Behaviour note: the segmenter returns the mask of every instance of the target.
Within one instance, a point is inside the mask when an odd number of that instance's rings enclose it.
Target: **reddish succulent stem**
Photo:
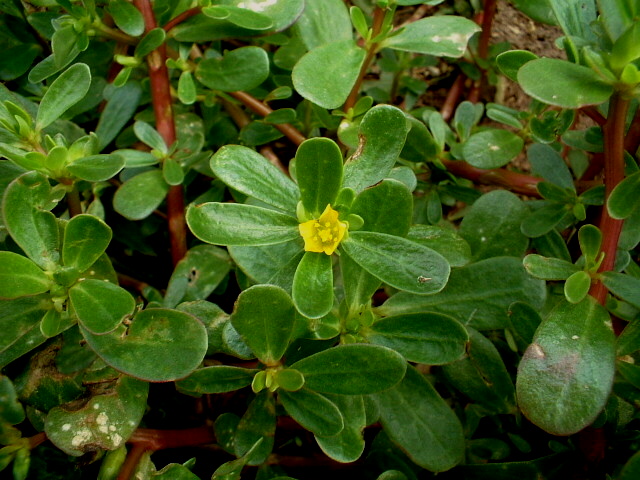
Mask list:
[[[197,15],[201,13],[201,7],[196,7],[185,11],[180,14],[166,23],[163,27],[164,30],[168,32],[177,25],[191,17]]]
[[[82,213],[82,208],[79,193],[77,188],[74,184],[71,190],[67,192],[66,197],[69,214],[70,217],[73,217]]]
[[[448,92],[440,111],[442,117],[445,121],[449,121],[452,117],[459,100],[462,94],[467,77],[464,73],[460,72]]]
[[[616,93],[610,98],[609,110],[607,120],[603,128],[604,136],[604,170],[605,200],[609,198],[612,191],[624,178],[624,151],[625,123],[629,102]],[[605,255],[599,271],[603,272],[613,270],[615,263],[616,253],[620,235],[624,221],[611,218],[605,205],[602,210],[599,227],[603,235],[601,250]],[[594,282],[589,293],[600,303],[604,305],[606,301],[607,290],[601,282]]]
[[[529,196],[541,197],[535,186],[543,179],[503,169],[483,169],[477,168],[463,161],[441,160],[448,171],[456,175],[473,181],[479,183],[502,186],[512,191]]]
[[[487,58],[490,41],[492,25],[496,10],[497,2],[496,0],[485,0],[484,2],[482,20],[481,25],[482,31],[480,35],[478,46],[478,54],[480,58],[485,59]]]
[[[169,147],[176,141],[176,134],[172,106],[172,102],[168,70],[165,63],[166,57],[166,47],[164,44],[147,56],[152,98],[156,122],[156,128]],[[170,187],[167,197],[167,210],[172,259],[175,266],[185,255],[187,250],[186,236],[187,230],[184,212],[184,194],[182,185],[176,185]],[[157,27],[150,0],[134,0],[134,4],[142,13],[145,23],[145,31],[147,32]]]
[[[274,111],[264,103],[247,93],[240,91],[230,92],[229,94],[241,102],[255,113],[262,116],[266,116]],[[273,125],[295,144],[298,145],[302,143],[306,138],[303,134],[290,124],[277,124]]]
[[[362,83],[371,63],[375,57],[377,52],[377,44],[369,44],[365,58],[356,81],[352,89],[343,106],[343,111],[347,111],[356,104]],[[376,8],[373,13],[372,30],[372,38],[379,34],[385,17],[385,11],[381,8]]]

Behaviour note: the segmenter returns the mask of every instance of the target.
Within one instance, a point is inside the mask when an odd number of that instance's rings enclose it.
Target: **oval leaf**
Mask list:
[[[197,318],[179,311],[159,308],[143,310],[135,316],[129,327],[122,325],[112,332],[104,335],[94,335],[84,328],[80,328],[84,337],[88,344],[108,365],[128,375],[151,382],[163,382],[172,381],[186,377],[200,365],[207,349],[207,333],[205,327]]]
[[[0,251],[0,298],[5,299],[12,299],[20,297],[34,295],[48,291],[52,283],[48,276],[37,265],[27,258],[12,252],[4,251]]]
[[[350,233],[350,237],[342,242],[342,250],[364,269],[384,282],[398,289],[419,294],[430,294],[438,292],[443,289],[448,279],[450,271],[449,263],[441,255],[427,247],[403,238],[376,232],[357,231]]]
[[[201,61],[198,65],[195,72],[196,78],[203,84],[209,88],[228,92],[244,90],[250,90],[260,85],[269,76],[269,60],[265,50],[255,46],[246,46],[227,52],[221,59],[215,58],[208,58]]]
[[[315,217],[319,216],[323,212],[327,205],[333,205],[342,184],[343,162],[341,151],[335,142],[327,138],[313,138],[303,142],[298,148],[296,155],[296,174],[302,202],[308,213]]]
[[[611,193],[607,201],[607,209],[612,218],[619,219],[624,219],[630,216],[640,205],[640,197],[637,193],[640,189],[640,172],[636,172],[623,180],[617,185]]]
[[[520,68],[517,75],[518,81],[525,92],[534,98],[545,103],[571,109],[579,108],[584,106],[601,104],[607,100],[613,92],[613,87],[604,82],[594,71],[586,67],[562,60],[549,58],[540,58],[527,63]]]
[[[210,165],[214,173],[228,186],[265,203],[289,212],[295,211],[300,194],[297,186],[276,167],[270,163],[261,155],[255,151],[246,147],[237,145],[226,145],[218,150],[211,158]]]
[[[125,318],[133,313],[136,305],[136,301],[131,294],[119,286],[100,280],[87,279],[75,284],[69,291],[69,299],[81,325],[92,333],[98,335],[110,332],[117,328]]]
[[[249,288],[241,293],[236,301],[234,311],[231,317],[231,323],[259,360],[267,365],[273,365],[278,363],[289,345],[295,322],[295,310],[292,300],[282,288],[271,285],[258,285]]]
[[[490,129],[473,134],[464,144],[462,148],[462,153],[466,161],[470,164],[476,167],[486,169],[498,168],[505,165],[515,158],[521,151],[524,145],[523,139],[517,135],[506,130]]]
[[[157,169],[153,169],[142,173],[131,178],[121,185],[116,192],[113,199],[113,205],[115,210],[122,215],[131,220],[140,220],[145,218],[151,214],[163,201],[169,189],[169,185],[165,181],[161,170]]]
[[[344,420],[340,411],[336,405],[328,399],[322,395],[313,391],[304,388],[295,392],[279,391],[279,399],[288,414],[302,426],[317,435],[326,436],[331,436],[336,435],[341,432],[344,427]]]
[[[187,377],[177,382],[176,385],[180,390],[195,394],[214,394],[235,391],[250,385],[254,376],[259,370],[246,369],[239,367],[223,365],[215,365],[202,368],[197,370]]]
[[[109,226],[97,217],[86,214],[81,214],[71,218],[65,228],[64,235],[62,253],[63,264],[68,267],[72,267],[81,272],[89,268],[105,251],[110,242],[112,236],[112,232]]]
[[[469,337],[467,331],[461,323],[447,315],[435,313],[418,313],[389,317],[375,322],[366,334],[366,337],[370,342],[390,348],[403,355],[408,361],[421,363],[429,365],[442,365],[457,360],[464,354]]]
[[[365,344],[349,344],[328,349],[312,355],[294,363],[291,367],[301,372],[305,379],[305,388],[322,393],[330,393],[344,395],[363,395],[387,390],[397,384],[403,378],[406,368],[406,362],[402,356],[393,350],[381,346]]]
[[[333,305],[333,277],[331,256],[322,253],[312,252],[305,252],[297,267],[293,278],[292,293],[293,301],[298,311],[308,318],[319,318],[329,313]]]
[[[51,83],[41,101],[36,118],[36,129],[41,130],[48,126],[56,120],[70,108],[82,99],[88,91],[91,83],[91,75],[89,67],[85,64],[79,63],[70,67]]]
[[[322,107],[328,109],[339,108],[346,100],[357,78],[366,55],[365,50],[359,47],[354,40],[350,39],[326,44],[316,48],[305,54],[295,66],[292,73],[293,86],[301,96]]]
[[[615,370],[615,340],[608,312],[588,295],[583,301],[575,305],[564,302],[559,303],[539,327],[532,343],[527,349],[519,366],[516,386],[519,405],[522,411],[532,422],[553,435],[572,435],[593,422],[604,407],[611,391]]]
[[[384,46],[394,49],[431,55],[458,58],[464,54],[470,37],[481,29],[475,22],[460,16],[439,15],[425,18],[411,23],[403,28],[395,35],[389,37],[383,42]]]
[[[195,236],[204,242],[221,245],[254,246],[276,244],[299,238],[298,223],[295,218],[273,210],[249,205],[230,203],[226,204],[213,202],[188,207],[186,214],[187,224]]]

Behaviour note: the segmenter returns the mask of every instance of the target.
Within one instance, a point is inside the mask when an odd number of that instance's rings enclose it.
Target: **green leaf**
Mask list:
[[[279,390],[279,399],[287,413],[302,426],[316,435],[323,436],[331,436],[339,434],[344,427],[344,419],[338,407],[326,397],[306,388],[293,392],[288,392],[283,390]]]
[[[304,98],[324,108],[331,109],[339,108],[346,100],[357,79],[361,67],[364,61],[366,54],[365,50],[359,47],[352,38],[325,44],[314,49],[303,56],[293,68],[292,77],[294,89]]]
[[[469,344],[467,348],[467,356],[457,361],[443,366],[442,371],[448,382],[475,402],[492,412],[505,414],[514,413],[516,408],[514,385],[499,352],[490,340],[475,330],[469,327]]]
[[[575,272],[567,278],[564,287],[564,293],[567,300],[572,304],[576,304],[583,300],[587,294],[591,285],[591,278],[587,272],[581,270],[576,272]]]
[[[131,220],[140,220],[149,216],[163,201],[169,189],[169,185],[165,182],[161,170],[157,169],[152,169],[139,174],[129,179],[119,187],[114,196],[113,201],[114,209],[123,216]]]
[[[552,8],[559,25],[567,36],[572,36],[579,37],[588,41],[596,41],[596,36],[591,26],[592,22],[596,22],[596,6],[594,0],[547,0]]]
[[[36,118],[35,126],[37,130],[41,130],[48,126],[63,115],[68,109],[80,101],[88,92],[91,81],[91,74],[88,66],[82,63],[78,63],[70,67],[53,81],[47,90],[41,101]]]
[[[238,456],[246,455],[258,441],[261,441],[259,445],[252,450],[248,457],[248,465],[259,465],[263,463],[271,453],[274,443],[274,438],[276,427],[276,409],[275,400],[272,393],[265,390],[259,393],[250,404],[247,410],[239,422],[234,440],[234,452]]]
[[[138,58],[143,58],[150,54],[154,50],[161,46],[164,42],[166,37],[166,33],[163,28],[158,27],[149,31],[140,41],[137,45],[134,51],[134,56]]]
[[[125,163],[123,158],[117,155],[92,155],[73,160],[66,165],[67,170],[79,179],[86,180],[92,182],[98,182],[108,180],[114,176],[124,167]]]
[[[298,237],[294,240],[278,244],[264,246],[246,247],[232,246],[228,247],[230,255],[243,272],[257,283],[265,283],[277,285],[290,292],[292,288],[294,274],[304,253],[302,237]]]
[[[452,267],[458,267],[463,266],[471,261],[471,250],[469,244],[454,230],[436,226],[418,225],[413,225],[406,238],[430,248],[441,254],[448,261]]]
[[[343,395],[361,395],[374,393],[386,390],[394,386],[403,378],[406,368],[406,362],[400,354],[388,348],[376,345],[362,344],[347,344],[321,351],[294,363],[291,367],[301,372],[305,379],[305,388],[322,393],[329,393]]]
[[[296,308],[300,313],[309,318],[319,318],[324,316],[330,311],[333,306],[333,277],[331,256],[322,253],[314,252],[305,252],[295,271],[292,288],[292,297]]]
[[[389,317],[376,321],[365,334],[366,338],[372,343],[384,346],[393,349],[405,357],[408,361],[432,365],[441,365],[457,360],[464,354],[469,337],[467,331],[461,323],[450,316],[438,313],[417,313]]]
[[[571,109],[575,109],[590,105],[597,105],[606,101],[613,92],[613,87],[604,82],[592,69],[563,60],[548,58],[541,58],[528,62],[518,70],[518,81],[525,92],[532,97],[545,103]]]
[[[462,145],[462,153],[465,160],[470,164],[476,167],[486,169],[498,168],[505,165],[515,158],[521,151],[524,145],[523,139],[510,131],[498,129],[488,129],[474,134]]]
[[[0,329],[3,333],[0,337],[0,367],[4,367],[11,362],[45,342],[47,338],[41,333],[39,325],[41,320],[48,310],[52,308],[51,300],[49,295],[39,295],[14,299],[0,302]]]
[[[305,2],[305,7],[303,12],[294,25],[293,30],[300,38],[308,50],[333,42],[351,40],[353,36],[353,31],[350,20],[349,13],[345,4],[340,0],[325,0],[321,2]]]
[[[176,266],[170,278],[164,300],[164,307],[174,307],[180,302],[206,299],[223,281],[229,272],[232,263],[227,252],[220,248],[210,245],[198,245],[188,250],[186,255]]]
[[[567,205],[563,203],[548,202],[548,203],[534,211],[523,219],[521,225],[520,229],[523,234],[529,237],[535,238],[551,233],[555,226],[562,222],[568,217],[573,218],[572,214],[569,210]]]
[[[65,228],[62,251],[62,261],[65,266],[74,268],[81,272],[89,268],[105,251],[110,242],[112,235],[110,227],[100,219],[94,216],[86,214],[80,214],[70,219]]]
[[[182,184],[185,174],[181,166],[178,162],[171,158],[166,158],[162,164],[162,170],[164,179],[167,184],[173,186]]]
[[[557,25],[557,21],[550,4],[550,0],[513,0],[513,3],[516,8],[538,22],[550,25]]]
[[[244,204],[222,203],[206,203],[198,205],[191,205],[187,210],[186,217],[188,226],[197,238],[208,243],[223,245],[256,246],[282,243],[299,237],[298,222],[295,218],[273,210]]]
[[[227,92],[252,90],[266,80],[269,74],[269,60],[265,50],[256,46],[246,46],[229,51],[221,58],[206,58],[199,63],[195,72],[196,77],[201,83],[210,88]]]
[[[480,261],[452,271],[449,281],[443,291],[435,295],[421,296],[401,292],[394,295],[375,311],[381,315],[388,316],[410,313],[437,312],[452,316],[464,324],[479,330],[492,330],[505,328],[508,324],[507,311],[513,302],[522,301],[540,310],[544,304],[546,295],[545,282],[530,277],[523,267],[520,259],[512,257],[496,257]]]
[[[99,144],[98,151],[103,150],[117,135],[125,125],[129,122],[136,110],[140,101],[142,93],[140,85],[135,82],[129,82],[118,88],[114,88],[109,95],[105,106],[100,116],[95,132],[99,139]]]
[[[528,245],[528,239],[520,232],[520,224],[528,212],[526,205],[515,195],[504,190],[496,190],[485,194],[475,202],[462,220],[459,231],[460,236],[467,241],[476,260],[497,256],[522,256]]]
[[[278,363],[289,345],[293,332],[295,321],[295,310],[291,298],[282,288],[271,285],[258,285],[249,288],[241,293],[236,301],[234,311],[230,318],[233,326],[260,361],[267,365],[274,365]]]
[[[579,267],[568,261],[557,258],[543,256],[535,254],[528,254],[523,260],[523,264],[528,273],[534,277],[545,280],[565,280],[573,274],[580,270]]]
[[[82,333],[89,346],[110,366],[128,375],[151,382],[160,382],[173,381],[187,376],[199,366],[207,350],[207,334],[204,325],[196,318],[180,311],[156,308],[140,311],[133,319],[129,326],[122,325],[112,332],[104,335],[95,335],[81,327]]]
[[[499,54],[496,58],[496,63],[501,72],[511,80],[517,83],[517,73],[521,67],[529,61],[537,59],[539,57],[531,52],[524,50],[512,50]]]
[[[325,454],[336,461],[343,463],[349,463],[358,460],[364,451],[365,443],[362,433],[366,424],[366,416],[363,398],[362,396],[354,396],[330,395],[330,400],[338,407],[342,414],[344,419],[344,428],[340,433],[334,436],[315,436],[317,443]]]
[[[560,301],[538,328],[533,342],[526,351],[519,365],[516,385],[519,407],[532,422],[553,435],[570,435],[579,431],[594,421],[604,407],[611,391],[615,370],[615,340],[608,312],[588,295],[583,301],[575,305]]]
[[[108,10],[111,15],[112,16],[117,27],[129,35],[134,36],[139,36],[143,33],[145,28],[144,19],[140,11],[131,3],[124,0],[115,0],[109,3]]]
[[[426,379],[412,367],[409,367],[403,381],[394,388],[375,395],[375,400],[380,410],[380,420],[387,435],[418,465],[434,472],[447,471],[463,460],[465,448],[463,432],[460,422],[455,414]]]
[[[240,8],[230,5],[215,5],[203,8],[202,13],[213,18],[226,20],[240,27],[253,30],[267,30],[273,27],[273,20],[268,16],[247,8]]]
[[[344,177],[343,186],[353,189],[358,193],[368,187],[377,183],[387,177],[399,156],[410,128],[404,113],[398,108],[388,105],[378,105],[369,110],[363,118],[358,131],[360,144],[356,151],[347,161],[344,167]]]
[[[68,409],[63,406],[52,408],[45,418],[45,431],[49,440],[58,448],[69,455],[80,456],[88,452],[95,452],[105,450],[114,450],[124,444],[138,426],[147,407],[148,384],[132,378],[121,376],[112,388],[104,393],[95,395],[79,409]]]
[[[602,234],[598,228],[590,224],[584,224],[578,232],[578,238],[581,250],[587,261],[595,262],[600,252],[602,241]]]
[[[105,281],[92,279],[85,279],[72,286],[69,290],[69,297],[74,311],[81,325],[90,332],[97,335],[108,333],[114,330],[128,317],[132,315],[136,306],[136,302],[132,295],[121,287]]]
[[[524,351],[532,341],[536,330],[541,322],[540,316],[535,308],[523,302],[514,302],[509,308],[509,329],[518,347],[519,351]]]
[[[4,251],[0,251],[0,298],[5,299],[11,299],[43,293],[49,290],[53,284],[50,278],[44,273],[40,267],[27,258],[12,252]]]
[[[413,203],[411,193],[404,184],[394,180],[387,179],[372,187],[363,190],[356,198],[350,211],[351,214],[359,215],[363,219],[364,224],[361,230],[388,234],[403,237],[407,235],[410,226],[413,209]]]
[[[431,55],[458,58],[464,54],[469,40],[480,28],[475,22],[460,16],[439,15],[425,18],[411,23],[400,30],[397,34],[390,36],[382,42],[382,46],[394,49]]]
[[[56,217],[49,211],[54,205],[50,198],[51,190],[48,179],[44,175],[31,170],[12,181],[5,191],[2,206],[2,211],[6,228],[13,239],[22,249],[29,258],[40,267],[46,270],[53,270],[59,261],[59,232]]]
[[[634,211],[640,206],[640,196],[636,194],[640,189],[640,172],[637,172],[623,179],[613,190],[607,200],[607,209],[612,218],[621,220],[631,216]]]
[[[438,292],[443,289],[448,280],[450,269],[448,262],[441,255],[427,247],[403,238],[376,232],[357,231],[351,232],[349,238],[342,241],[342,250],[353,260],[370,273],[386,283],[401,290],[419,294],[430,294]]]
[[[544,144],[536,143],[527,148],[527,157],[532,166],[533,173],[558,186],[575,191],[575,187],[572,175],[566,163],[559,153],[550,146]]]
[[[15,426],[25,420],[25,413],[24,408],[19,401],[13,384],[9,378],[1,374],[0,379],[0,419],[4,423],[8,423]]]
[[[246,147],[235,145],[226,145],[217,151],[211,159],[211,168],[218,177],[229,186],[245,194],[273,206],[289,212],[295,211],[298,200],[300,194],[296,185],[278,169],[255,151]]]
[[[334,204],[342,183],[343,165],[342,155],[338,146],[333,140],[326,138],[313,138],[303,142],[298,148],[295,160],[296,164],[296,174],[302,202],[307,212],[314,217],[318,217],[324,211],[326,206]]]
[[[148,123],[141,121],[136,121],[133,126],[133,130],[137,138],[146,145],[155,150],[164,154],[168,154],[168,147],[159,132]]]
[[[632,276],[615,272],[603,272],[601,275],[601,279],[603,283],[611,293],[625,301],[640,309],[640,279]]]
[[[247,369],[239,367],[226,365],[215,365],[202,368],[195,371],[187,377],[176,382],[176,386],[182,391],[194,394],[214,394],[230,392],[246,387],[250,385],[254,376],[259,370]]]

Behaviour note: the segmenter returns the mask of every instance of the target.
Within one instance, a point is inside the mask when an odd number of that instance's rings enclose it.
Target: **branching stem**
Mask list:
[[[156,128],[169,147],[176,141],[176,133],[172,107],[172,101],[168,70],[165,63],[167,56],[164,44],[147,56],[152,99],[156,123]],[[186,240],[187,230],[184,212],[185,207],[183,185],[176,185],[170,187],[167,197],[167,210],[172,259],[175,266],[185,255],[187,250],[187,244]],[[150,0],[134,0],[134,4],[141,12],[145,21],[145,31],[148,32],[157,26]]]

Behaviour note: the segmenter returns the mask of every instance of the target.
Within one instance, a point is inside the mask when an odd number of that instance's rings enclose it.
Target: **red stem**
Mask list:
[[[163,26],[163,29],[167,32],[182,22],[193,16],[195,16],[202,12],[200,7],[195,7],[183,12],[177,16],[172,19]]]
[[[603,129],[604,135],[604,170],[605,200],[607,200],[612,191],[624,178],[624,144],[626,115],[629,107],[629,102],[616,93],[610,98],[608,117]],[[605,205],[602,210],[599,227],[603,235],[601,251],[605,254],[604,259],[598,272],[610,271],[614,268],[618,243],[623,224],[623,221],[611,218]],[[607,290],[601,282],[594,282],[589,293],[603,306],[606,302]]]
[[[495,16],[496,8],[497,4],[496,0],[485,0],[484,2],[482,20],[481,25],[482,29],[479,40],[478,47],[478,54],[480,58],[485,59],[487,58],[493,20]]]
[[[375,57],[377,52],[377,44],[371,44],[368,49],[357,79],[352,89],[343,106],[343,111],[347,112],[351,108],[355,105],[359,94],[362,83],[371,63]],[[373,13],[372,30],[372,38],[379,34],[385,17],[385,11],[381,8],[376,8]]]
[[[147,55],[152,98],[156,123],[156,128],[169,147],[176,141],[176,136],[168,69],[165,63],[167,57],[165,44]],[[167,209],[172,261],[174,266],[185,256],[187,249],[187,229],[184,214],[184,194],[182,185],[176,185],[170,187],[167,197]],[[145,23],[145,31],[148,32],[157,27],[157,25],[150,0],[134,0],[134,4],[142,13]]]
[[[445,122],[448,122],[452,117],[459,100],[462,94],[467,77],[464,73],[460,72],[448,92],[440,111],[441,115]]]

